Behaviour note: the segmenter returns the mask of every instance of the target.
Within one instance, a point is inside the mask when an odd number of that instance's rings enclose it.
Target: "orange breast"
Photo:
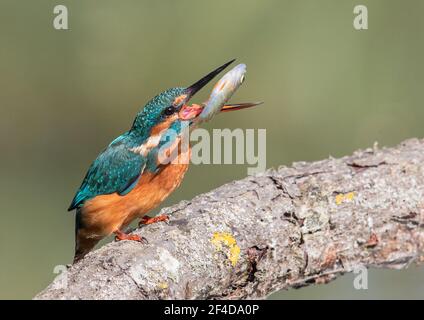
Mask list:
[[[176,164],[170,164],[165,167],[157,174],[144,172],[138,183],[127,195],[121,196],[116,193],[108,195],[100,195],[86,202],[82,210],[82,220],[84,233],[93,237],[97,236],[101,237],[109,235],[115,231],[124,228],[135,219],[142,216],[159,205],[163,200],[179,186],[188,168],[188,161],[182,161],[182,159],[189,159],[190,155],[190,150],[184,153],[180,153],[178,157],[181,161]]]

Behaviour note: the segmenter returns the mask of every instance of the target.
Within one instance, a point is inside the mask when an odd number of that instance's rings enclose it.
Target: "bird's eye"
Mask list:
[[[167,116],[169,116],[175,113],[176,109],[174,106],[170,106],[168,107],[164,110],[164,114]]]
[[[240,79],[240,84],[242,84],[244,82],[245,78],[245,77],[243,74]]]

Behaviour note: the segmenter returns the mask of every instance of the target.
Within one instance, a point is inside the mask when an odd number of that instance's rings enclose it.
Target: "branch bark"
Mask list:
[[[361,266],[402,269],[413,263],[423,264],[424,257],[424,140],[411,139],[394,148],[374,148],[355,152],[352,156],[309,163],[301,162],[227,184],[207,193],[161,211],[172,216],[169,224],[159,223],[138,229],[135,233],[144,235],[149,241],[148,245],[127,241],[110,243],[97,250],[59,276],[43,291],[35,299],[220,299],[263,298],[275,291],[319,283],[325,283],[346,272],[350,272]]]

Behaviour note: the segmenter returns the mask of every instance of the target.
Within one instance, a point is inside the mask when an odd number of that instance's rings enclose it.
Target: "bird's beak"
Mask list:
[[[185,94],[188,96],[184,99],[184,103],[187,103],[191,97],[195,94],[206,85],[217,75],[233,62],[236,60],[234,59],[217,68],[187,88],[186,87]]]
[[[184,120],[190,120],[195,118],[200,115],[201,112],[203,111],[204,105],[193,104],[191,105],[184,105],[180,112],[180,118]],[[256,106],[261,104],[264,102],[248,102],[250,103],[245,103],[227,104],[222,107],[220,112],[226,112],[240,110]]]
[[[221,112],[226,112],[240,110],[256,106],[261,104],[264,102],[250,102],[248,103],[244,103],[228,104],[224,105],[221,109]]]
[[[233,62],[236,60],[234,59],[217,68],[187,88],[186,89],[184,95],[179,103],[181,107],[179,114],[180,119],[184,120],[188,120],[196,118],[202,111],[205,105],[194,104],[190,106],[186,104],[196,93],[206,85],[217,75]],[[263,102],[254,102],[252,103],[229,104],[222,106],[221,112],[225,112],[239,110],[255,106],[260,104]]]
[[[200,114],[204,106],[195,105],[191,106],[186,105],[191,98],[201,89],[205,86],[217,75],[233,62],[236,60],[234,59],[230,61],[217,68],[190,86],[186,88],[184,93],[181,97],[180,101],[177,102],[181,107],[179,114],[180,119],[184,120],[188,120],[193,118]]]

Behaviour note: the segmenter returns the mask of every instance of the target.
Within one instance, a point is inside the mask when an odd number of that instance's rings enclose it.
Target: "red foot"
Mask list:
[[[169,216],[164,214],[154,217],[150,217],[146,216],[142,217],[139,223],[139,227],[143,225],[146,225],[158,222],[167,221],[169,220]]]
[[[114,232],[116,236],[115,235],[115,240],[118,241],[126,240],[135,241],[143,243],[147,243],[147,239],[143,237],[133,234],[127,234],[119,230]]]

